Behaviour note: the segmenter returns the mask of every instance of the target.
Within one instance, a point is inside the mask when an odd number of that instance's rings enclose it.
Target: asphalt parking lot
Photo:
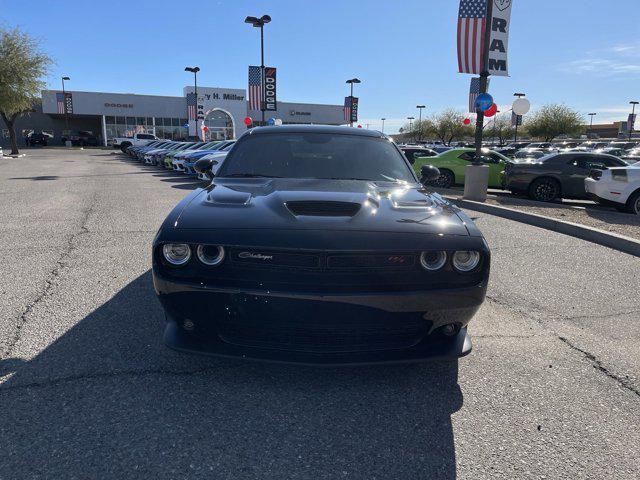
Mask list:
[[[640,479],[640,259],[583,241],[471,211],[493,251],[492,276],[487,301],[471,326],[475,351],[458,362],[438,361],[419,365],[321,369],[226,360],[177,353],[162,346],[163,313],[153,293],[150,272],[150,244],[165,214],[197,184],[186,177],[140,164],[102,150],[30,149],[26,158],[0,160],[0,239],[2,263],[0,314],[0,479],[44,478],[391,479],[575,478]]]

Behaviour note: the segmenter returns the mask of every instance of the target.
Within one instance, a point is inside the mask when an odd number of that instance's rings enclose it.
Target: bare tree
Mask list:
[[[504,143],[505,139],[509,138],[513,135],[514,129],[511,122],[511,112],[506,112],[497,114],[488,126],[490,136],[494,138],[499,140],[500,144]]]
[[[0,29],[0,116],[8,127],[11,144],[12,154],[18,154],[18,149],[15,128],[15,122],[17,118],[31,111],[45,85],[42,79],[47,73],[52,61],[50,57],[40,51],[38,42],[25,33],[16,28],[10,31]]]

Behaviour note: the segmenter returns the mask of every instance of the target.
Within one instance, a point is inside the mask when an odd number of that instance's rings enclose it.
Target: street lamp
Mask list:
[[[66,76],[62,76],[64,77],[61,77],[62,81],[63,98],[63,102],[65,117],[65,126],[67,133],[69,129],[68,113],[66,95],[65,85],[65,81],[69,81],[70,77]]]
[[[407,117],[407,120],[409,120],[409,132],[410,136],[413,130],[413,126],[412,121],[416,118],[412,116],[409,117]]]
[[[197,81],[197,74],[200,70],[200,68],[196,66],[194,67],[185,67],[184,71],[190,72],[194,74],[194,91],[196,104],[195,107],[195,133],[199,138],[198,131],[198,104]]]
[[[264,15],[259,18],[251,16],[247,16],[245,19],[245,23],[250,24],[256,28],[260,28],[261,52],[261,102],[262,122],[263,126],[265,123],[265,108],[266,104],[264,100],[265,94],[265,76],[264,53],[264,25],[271,22],[271,17],[268,15]]]
[[[636,101],[630,101],[629,103],[633,106],[632,110],[632,114],[631,121],[629,127],[629,140],[631,140],[634,127],[635,113],[635,108],[640,102]]]
[[[427,107],[424,105],[417,105],[416,108],[419,109],[419,126],[418,124],[419,131],[418,142],[421,142],[422,140],[422,110]]]
[[[381,118],[382,122],[382,133],[384,133],[384,123],[386,119],[387,118]]]
[[[347,84],[350,84],[350,106],[349,110],[350,118],[350,127],[354,126],[353,125],[353,121],[352,123],[351,118],[352,118],[351,113],[353,105],[353,85],[363,83],[357,78],[353,78],[346,81]]]
[[[588,114],[590,117],[590,123],[589,132],[591,135],[592,131],[594,115],[595,116],[597,115],[597,113],[590,113]]]

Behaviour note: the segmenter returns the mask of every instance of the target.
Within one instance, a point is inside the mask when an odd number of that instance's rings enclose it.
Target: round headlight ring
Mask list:
[[[225,252],[224,247],[220,246],[210,245],[198,245],[197,250],[197,255],[199,260],[204,264],[210,266],[216,266],[222,263],[225,257]]]
[[[477,251],[456,251],[453,256],[452,263],[455,269],[460,272],[465,273],[469,272],[473,270],[479,265],[480,261],[480,253]]]
[[[447,255],[445,251],[430,251],[426,252],[422,252],[420,256],[420,262],[422,266],[425,270],[432,271],[440,270],[445,264],[447,259]]]
[[[188,244],[180,243],[168,243],[164,244],[162,249],[165,260],[171,264],[176,266],[180,266],[186,264],[190,260],[191,256],[191,250]]]

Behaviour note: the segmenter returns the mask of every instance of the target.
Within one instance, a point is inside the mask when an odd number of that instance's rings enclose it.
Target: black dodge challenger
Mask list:
[[[433,357],[457,357],[469,354],[472,344],[466,328],[485,298],[491,255],[482,234],[464,212],[423,188],[404,155],[393,142],[379,132],[341,127],[303,126],[253,128],[239,139],[207,188],[194,191],[174,208],[162,225],[153,243],[153,283],[166,315],[165,343],[181,351],[268,360],[313,364],[340,364],[417,361]],[[430,175],[428,166],[423,171],[425,178]]]

